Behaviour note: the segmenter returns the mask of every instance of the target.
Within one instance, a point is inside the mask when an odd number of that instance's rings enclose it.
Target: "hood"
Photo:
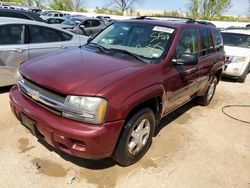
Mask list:
[[[80,95],[95,96],[100,91],[109,85],[123,78],[144,68],[145,64],[134,61],[118,58],[110,56],[104,54],[100,54],[90,51],[78,48],[78,49],[69,50],[65,52],[59,52],[55,54],[46,56],[39,57],[32,60],[26,62],[20,66],[20,71],[23,76],[32,81],[38,84],[55,91],[63,94]]]
[[[224,49],[225,51],[227,56],[243,56],[245,57],[250,56],[250,48],[235,47],[231,46],[226,46],[225,44]]]
[[[61,24],[53,24],[53,25],[63,29],[70,29],[75,27],[71,25]]]

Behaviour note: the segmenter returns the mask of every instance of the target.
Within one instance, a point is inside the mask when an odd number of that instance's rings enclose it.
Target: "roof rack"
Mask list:
[[[157,17],[147,16],[142,16],[134,18],[131,19],[144,20],[156,20],[158,18],[171,18],[168,20],[172,21],[183,20],[187,22],[185,23],[195,23],[199,24],[208,25],[216,27],[213,23],[206,21],[200,21],[190,18],[186,17],[170,16]]]

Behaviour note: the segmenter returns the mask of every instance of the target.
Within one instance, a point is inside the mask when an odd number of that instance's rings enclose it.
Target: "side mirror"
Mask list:
[[[185,65],[183,66],[188,65],[196,65],[198,62],[198,57],[196,55],[184,53],[182,54],[181,54],[179,58],[175,59],[174,58],[172,62],[173,64],[174,65]]]
[[[84,29],[86,27],[83,25],[78,26],[82,29]]]

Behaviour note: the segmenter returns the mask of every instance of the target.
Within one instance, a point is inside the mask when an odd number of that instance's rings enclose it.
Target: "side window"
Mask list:
[[[181,54],[186,53],[197,55],[198,53],[198,36],[195,28],[191,29],[188,29],[184,30],[178,43],[176,47],[176,58],[178,58]]]
[[[86,27],[90,27],[91,25],[91,21],[89,20],[87,20],[82,24]]]
[[[202,50],[201,52],[202,56],[208,55],[209,54],[213,52],[214,51],[213,48],[213,44],[211,35],[209,29],[205,28],[203,28],[199,29],[199,30],[202,42]]]
[[[63,32],[61,32],[61,41],[66,41],[71,40],[73,36],[67,33]]]
[[[23,25],[6,25],[4,26],[0,26],[0,45],[9,45],[22,44],[24,43],[25,31],[25,30]]]
[[[40,26],[36,26],[32,25],[34,26],[30,26],[30,31],[31,39],[30,43],[39,43],[56,42],[61,41],[61,38],[58,31],[54,29]]]
[[[96,20],[92,20],[92,25],[91,23],[92,27],[96,27],[100,25],[101,24],[100,21]]]
[[[215,29],[212,30],[212,31],[214,38],[215,47],[216,51],[220,51],[223,50],[223,40],[221,35],[219,31]]]

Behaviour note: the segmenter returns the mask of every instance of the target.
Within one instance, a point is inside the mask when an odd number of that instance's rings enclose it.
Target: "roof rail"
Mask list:
[[[185,20],[187,24],[188,23],[195,23],[199,24],[208,25],[215,27],[216,27],[213,23],[206,21],[200,21],[190,18],[186,17],[170,16],[155,17],[149,16],[141,16],[139,17],[133,18],[131,19],[144,20],[142,19],[149,20],[156,20],[158,18],[170,18],[171,21],[181,20]]]

